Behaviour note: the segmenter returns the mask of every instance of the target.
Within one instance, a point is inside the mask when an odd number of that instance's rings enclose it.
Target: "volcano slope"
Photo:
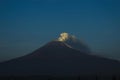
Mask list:
[[[15,76],[19,75],[23,76],[28,75],[94,75],[98,74],[107,75],[119,75],[120,73],[120,62],[118,61],[105,58],[80,52],[81,51],[77,50],[71,48],[67,45],[65,43],[58,41],[53,41],[51,42],[50,42],[44,46],[29,54],[21,57],[0,63],[0,75],[5,76]]]

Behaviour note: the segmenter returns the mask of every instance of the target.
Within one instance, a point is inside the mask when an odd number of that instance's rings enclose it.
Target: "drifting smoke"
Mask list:
[[[62,33],[61,33],[59,38],[56,40],[59,41],[63,42],[68,45],[69,45],[69,47],[79,50],[86,53],[90,53],[91,52],[87,45],[79,40],[78,38],[73,35],[71,35],[65,32],[64,32]]]
[[[64,41],[68,39],[69,37],[68,33],[61,33],[59,39],[58,37],[58,41]]]
[[[76,37],[73,35],[69,35],[68,33],[64,32],[65,33],[61,33],[59,39],[58,37],[58,41],[64,41],[62,42],[69,40],[69,39],[76,40]]]

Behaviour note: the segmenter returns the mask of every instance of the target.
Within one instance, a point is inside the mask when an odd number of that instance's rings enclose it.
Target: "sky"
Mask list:
[[[120,59],[120,9],[119,0],[0,0],[0,61],[2,61],[10,59],[28,54],[35,50],[39,48],[48,42],[58,37],[60,33],[65,32],[67,32],[76,36],[87,44],[88,44],[92,51],[96,53],[96,54],[108,56],[116,59]]]

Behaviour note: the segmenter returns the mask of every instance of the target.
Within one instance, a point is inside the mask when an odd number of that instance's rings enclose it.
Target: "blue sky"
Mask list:
[[[119,38],[120,30],[120,4],[119,6],[120,1],[118,0],[0,0],[0,8],[1,6],[0,13],[0,60],[5,60],[27,54],[32,51],[33,51],[41,46],[46,43],[58,37],[61,32],[67,32],[75,35],[79,38],[83,40],[89,45],[92,50],[99,53],[99,54],[106,55],[116,58],[120,58],[120,36]]]

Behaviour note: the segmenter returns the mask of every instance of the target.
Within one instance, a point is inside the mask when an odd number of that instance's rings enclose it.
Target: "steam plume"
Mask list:
[[[61,33],[59,38],[56,40],[63,42],[68,45],[72,48],[79,50],[83,52],[90,53],[90,50],[88,46],[84,43],[79,40],[76,36],[72,35],[68,34],[70,33],[62,32],[64,33]]]

